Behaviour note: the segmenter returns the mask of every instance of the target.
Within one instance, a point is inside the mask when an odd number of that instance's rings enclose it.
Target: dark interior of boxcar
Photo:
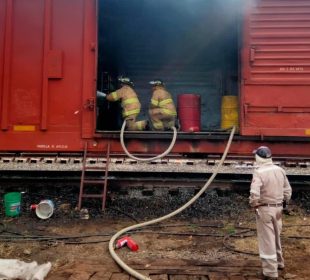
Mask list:
[[[98,36],[99,43],[98,60],[98,90],[106,92],[117,88],[117,76],[122,75],[130,77],[134,83],[143,109],[137,119],[146,119],[151,95],[149,81],[155,78],[163,79],[177,106],[177,94],[192,93],[201,95],[201,125],[202,131],[212,131],[220,128],[221,116],[221,96],[226,95],[238,95],[239,65],[239,45],[241,25],[241,10],[239,0],[158,0],[154,1],[146,0],[99,0],[99,11]],[[122,123],[120,105],[100,99],[97,102],[97,130],[110,131],[119,130]]]

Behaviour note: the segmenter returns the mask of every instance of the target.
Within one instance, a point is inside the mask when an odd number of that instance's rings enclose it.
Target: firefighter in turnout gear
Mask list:
[[[152,96],[150,105],[149,110],[149,114],[154,130],[162,131],[171,129],[175,126],[176,116],[177,115],[174,103],[172,98],[169,92],[165,88],[164,83],[160,80],[154,80],[149,82],[152,87]]]
[[[126,128],[131,131],[140,131],[145,130],[147,124],[147,120],[139,121],[135,121],[139,113],[140,113],[141,105],[138,98],[136,93],[133,88],[133,84],[128,77],[119,77],[118,80],[121,84],[121,88],[107,95],[106,98],[107,100],[112,102],[120,100],[123,111],[122,114],[124,120],[126,120]]]
[[[262,146],[254,151],[257,166],[253,174],[253,177],[250,189],[250,195],[249,200],[250,204],[255,210],[256,215],[257,235],[258,239],[259,253],[262,263],[264,279],[278,279],[278,269],[280,270],[284,269],[284,262],[281,245],[280,236],[282,228],[282,217],[283,203],[288,204],[291,197],[292,191],[291,187],[284,170],[280,167],[273,164],[270,150],[267,146]]]

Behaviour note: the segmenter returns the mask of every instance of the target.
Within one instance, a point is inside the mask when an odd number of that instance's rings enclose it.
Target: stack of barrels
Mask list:
[[[178,97],[178,115],[182,132],[197,132],[201,131],[201,99],[200,95],[194,94],[179,94]],[[221,129],[229,129],[234,126],[238,128],[239,119],[238,106],[238,97],[233,95],[222,96],[221,109]]]

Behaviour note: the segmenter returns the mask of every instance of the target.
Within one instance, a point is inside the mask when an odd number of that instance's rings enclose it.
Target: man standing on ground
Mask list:
[[[250,198],[249,196],[250,205],[255,209],[256,215],[257,234],[258,238],[259,253],[262,263],[263,274],[265,280],[272,280],[278,278],[278,269],[284,269],[284,262],[281,245],[280,236],[282,228],[282,217],[283,203],[287,204],[291,198],[292,190],[284,170],[280,167],[273,164],[271,151],[267,146],[262,146],[254,151],[257,167],[254,172],[250,190]]]

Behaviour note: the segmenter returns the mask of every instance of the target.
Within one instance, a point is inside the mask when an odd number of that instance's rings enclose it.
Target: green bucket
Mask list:
[[[14,217],[19,215],[20,214],[21,204],[21,193],[19,192],[12,192],[4,195],[4,200],[5,212],[6,216],[10,217]]]

